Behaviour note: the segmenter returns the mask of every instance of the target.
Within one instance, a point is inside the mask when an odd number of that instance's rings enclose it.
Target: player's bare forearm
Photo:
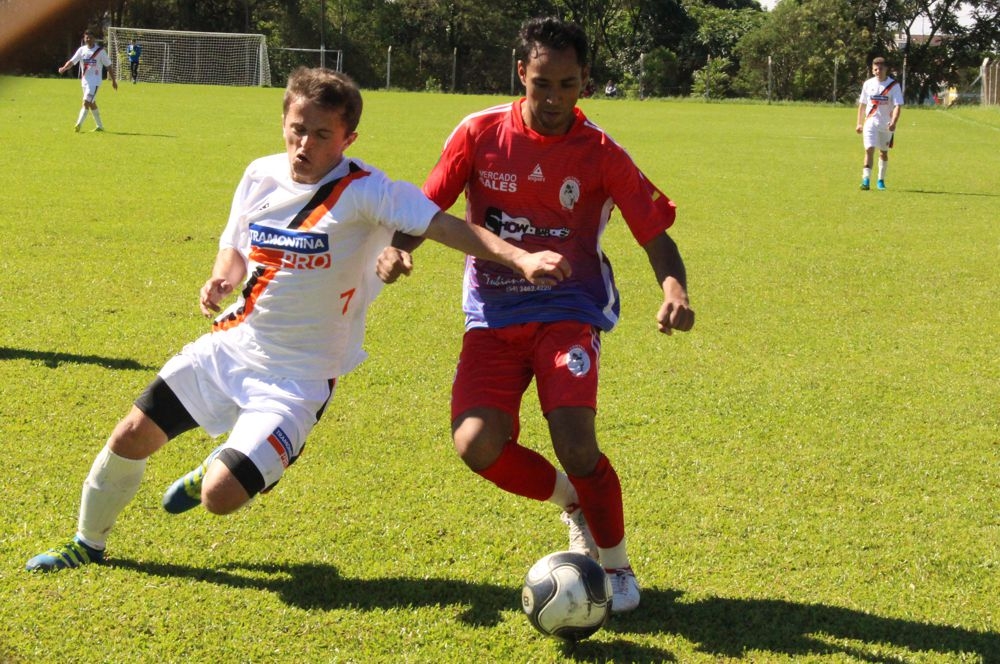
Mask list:
[[[685,267],[676,243],[665,232],[657,236],[643,247],[646,253],[657,280],[663,292],[663,302],[657,313],[657,327],[662,332],[668,334],[673,330],[688,331],[693,327],[695,319],[694,310],[691,308],[687,291],[687,279]]]
[[[423,243],[424,237],[410,235],[399,231],[394,233],[391,243],[391,246],[411,254]]]
[[[204,315],[209,316],[221,310],[221,302],[230,294],[246,275],[246,264],[242,256],[235,248],[223,248],[218,253],[213,267],[212,274],[202,287],[199,293],[199,306]]]
[[[561,254],[549,251],[530,253],[503,240],[483,228],[469,224],[463,220],[440,211],[432,220],[424,237],[434,240],[470,255],[503,264],[517,271],[534,285],[552,286],[571,275],[571,269],[569,263]]]

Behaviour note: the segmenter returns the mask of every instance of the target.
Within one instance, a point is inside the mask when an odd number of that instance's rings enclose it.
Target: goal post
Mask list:
[[[195,84],[270,87],[271,75],[266,39],[262,34],[219,33],[110,27],[107,30],[107,45],[120,79],[124,82],[130,80],[128,48],[131,39],[142,48],[138,78],[140,82],[182,83]]]

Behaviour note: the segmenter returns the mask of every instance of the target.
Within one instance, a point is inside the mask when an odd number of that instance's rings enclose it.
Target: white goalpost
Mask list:
[[[143,82],[182,83],[240,86],[271,86],[271,77],[267,46],[263,34],[218,33],[109,27],[107,31],[107,45],[115,65],[115,70],[122,81],[128,81],[130,68],[127,51],[131,39],[141,47],[138,81]]]

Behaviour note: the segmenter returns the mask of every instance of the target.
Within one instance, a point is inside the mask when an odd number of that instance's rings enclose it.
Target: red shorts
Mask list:
[[[572,321],[550,323],[527,323],[498,328],[475,328],[465,333],[452,391],[452,420],[471,408],[486,407],[500,409],[511,415],[516,425],[522,397],[534,376],[542,412],[546,414],[557,407],[588,407],[596,410],[600,348],[600,330],[591,324]]]

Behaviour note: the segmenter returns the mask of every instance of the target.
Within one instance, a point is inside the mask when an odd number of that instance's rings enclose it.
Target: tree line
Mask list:
[[[521,21],[530,16],[555,15],[580,23],[592,41],[592,77],[599,91],[608,79],[629,96],[663,96],[748,97],[780,100],[853,101],[874,55],[885,55],[898,75],[905,63],[908,103],[925,99],[943,84],[959,85],[971,81],[983,59],[1000,53],[1000,0],[781,0],[768,12],[755,0],[506,0],[501,3],[470,0],[82,0],[69,3],[31,32],[8,44],[3,59],[9,72],[34,75],[48,74],[72,52],[84,27],[117,26],[198,31],[263,33],[267,37],[275,86],[297,64],[319,65],[318,54],[304,49],[340,50],[344,69],[366,88],[385,87],[390,70],[392,88],[468,93],[511,93],[512,50]],[[30,11],[31,0],[0,0],[0,11]]]

